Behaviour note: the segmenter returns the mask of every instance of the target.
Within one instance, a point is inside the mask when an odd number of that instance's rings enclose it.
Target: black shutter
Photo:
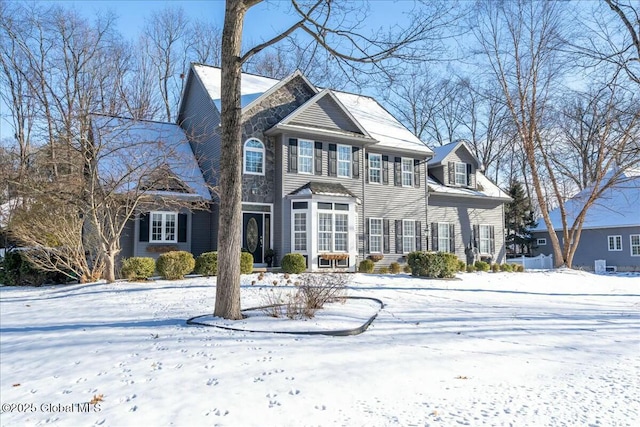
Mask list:
[[[467,180],[467,186],[472,187],[473,187],[472,176],[472,165],[470,164],[466,164]]]
[[[414,159],[414,187],[420,187],[420,161],[416,159]]]
[[[383,253],[390,253],[390,227],[389,220],[387,219],[383,219]]]
[[[329,171],[328,175],[333,177],[337,176],[337,145],[335,144],[329,144]]]
[[[454,224],[450,224],[449,227],[449,236],[450,242],[449,244],[451,253],[455,253],[455,226]]]
[[[415,221],[414,223],[415,231],[414,229],[415,239],[415,247],[417,251],[421,251],[422,249],[422,233],[421,222],[419,221]]]
[[[394,178],[395,186],[402,186],[402,166],[401,161],[402,161],[400,157],[395,157],[394,170]]]
[[[178,216],[178,242],[182,243],[187,242],[187,214],[183,213],[179,213]]]
[[[431,223],[431,236],[432,246],[431,250],[433,251],[437,251],[439,250],[438,243],[438,223]]]
[[[455,185],[455,163],[453,162],[448,162],[448,171],[449,185]]]
[[[297,173],[298,167],[298,143],[297,139],[291,138],[289,141],[289,172]]]
[[[368,183],[369,183],[369,153],[365,153],[365,182]]]
[[[490,226],[489,228],[490,232],[490,246],[491,254],[495,254],[495,243],[494,226]]]
[[[396,253],[403,253],[402,240],[402,220],[395,220],[395,237],[396,249]]]
[[[479,227],[478,225],[474,225],[473,228],[473,234],[472,238],[473,242],[473,246],[478,249],[479,249],[479,240],[478,242],[479,234]]]
[[[150,213],[144,213],[140,214],[139,227],[139,242],[149,242],[150,220]]]
[[[322,142],[315,141],[315,175],[322,175],[323,146]]]
[[[366,218],[365,221],[365,243],[364,241],[365,247],[365,253],[369,253],[370,229],[370,218]]]
[[[382,158],[382,183],[386,185],[389,183],[389,171],[388,160],[388,156],[383,155]]]
[[[359,158],[359,154],[360,148],[358,147],[352,146],[352,178],[359,178],[360,167]]]

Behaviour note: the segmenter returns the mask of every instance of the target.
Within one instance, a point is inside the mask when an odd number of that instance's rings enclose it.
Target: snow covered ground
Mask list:
[[[551,272],[462,274],[457,281],[424,280],[406,276],[354,275],[349,295],[379,298],[386,304],[368,330],[361,335],[341,337],[239,332],[184,324],[187,318],[212,311],[216,279],[195,278],[178,281],[76,285],[60,287],[26,288],[0,287],[0,396],[2,407],[0,425],[206,426],[297,426],[306,425],[387,426],[515,425],[520,426],[638,426],[640,422],[640,276],[605,276],[567,270]],[[243,307],[261,305],[263,290],[249,284],[256,275],[244,277]],[[267,274],[266,284],[275,278]]]

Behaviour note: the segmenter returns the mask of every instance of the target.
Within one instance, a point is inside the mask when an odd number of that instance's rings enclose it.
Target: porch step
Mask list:
[[[254,273],[267,272],[267,267],[255,267],[254,265],[253,270]]]

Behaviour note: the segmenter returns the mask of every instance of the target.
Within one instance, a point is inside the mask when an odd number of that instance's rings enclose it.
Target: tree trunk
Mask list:
[[[104,279],[108,282],[111,283],[115,281],[115,261],[116,253],[110,251],[104,256],[105,260],[105,267],[103,275]]]
[[[241,140],[241,112],[240,93],[241,69],[240,54],[243,23],[246,7],[242,0],[227,0],[222,40],[221,105],[222,148],[221,152],[219,192],[220,203],[218,245],[218,272],[214,315],[228,319],[238,320],[242,318],[240,302],[240,262],[241,240],[241,189],[242,184],[241,163],[242,159]]]

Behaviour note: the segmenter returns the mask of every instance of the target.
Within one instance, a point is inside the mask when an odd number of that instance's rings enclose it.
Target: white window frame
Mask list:
[[[308,237],[307,233],[308,229],[308,224],[307,220],[308,216],[306,210],[293,210],[292,215],[292,226],[293,230],[292,234],[293,240],[292,244],[294,252],[301,253],[307,253],[308,247]],[[301,217],[301,221],[298,221],[298,217]],[[300,245],[299,243],[304,243]],[[298,239],[300,236],[300,240]]]
[[[384,222],[382,218],[369,218],[369,253],[383,253],[383,232]],[[379,233],[375,233],[373,223],[375,222],[379,222]],[[374,243],[372,242],[376,242],[378,250],[374,250]]]
[[[449,223],[438,223],[438,246],[437,251],[442,252],[452,252],[452,248],[450,248],[450,230],[451,228]]]
[[[244,144],[243,169],[243,174],[258,175],[265,176],[265,146],[263,142],[256,138],[249,138]],[[249,162],[247,158],[248,153],[259,153],[261,156],[260,171],[252,171],[247,168]],[[255,147],[251,147],[248,145],[252,142],[256,142],[260,144],[262,148]]]
[[[630,256],[634,257],[636,256],[640,256],[640,234],[631,234],[630,237]],[[634,238],[636,238],[638,242],[634,243],[634,242]],[[636,251],[635,255],[634,253],[634,248]]]
[[[351,178],[352,170],[352,146],[337,144],[337,177],[347,178]],[[346,165],[347,174],[341,174],[341,164],[343,167]],[[346,153],[348,158],[341,158],[341,153]]]
[[[479,225],[478,230],[478,247],[479,253],[486,254],[491,254],[491,225]],[[484,229],[485,233],[482,233]]]
[[[454,181],[456,185],[461,186],[467,186],[468,184],[467,169],[467,164],[462,162],[455,162],[454,169]],[[459,172],[459,170],[460,165],[461,166],[463,170]],[[463,178],[460,181],[459,183],[459,178]]]
[[[298,141],[298,173],[303,174],[310,174],[310,175],[314,173],[314,152],[315,150],[313,141],[300,139]],[[303,170],[302,166],[303,164],[302,159],[309,160],[309,166],[310,166],[309,170]],[[310,155],[306,154],[303,154],[303,145],[306,146],[308,145],[310,150]]]
[[[318,223],[317,228],[317,248],[319,253],[349,253],[349,215],[348,211],[335,210],[332,208],[331,210],[327,209],[318,209],[317,218]],[[337,249],[336,244],[336,237],[339,235],[344,238],[345,245],[345,249]],[[343,216],[346,221],[346,228],[343,230],[338,230],[338,222]],[[328,223],[321,220],[322,216],[331,218]],[[330,229],[323,229],[320,224],[325,224],[329,225]],[[328,246],[326,247],[322,246],[328,239]]]
[[[178,213],[176,212],[154,211],[149,213],[149,243],[177,243],[178,239]],[[155,218],[156,216],[160,216],[160,239],[154,239],[155,234],[154,231],[154,224],[157,220]],[[173,231],[171,232],[168,228],[170,223],[168,219],[172,217],[173,221]],[[167,236],[173,234],[173,239]]]
[[[537,246],[546,246],[547,244],[547,239],[545,238],[538,238],[537,241]]]
[[[409,253],[415,251],[415,242],[416,238],[415,229],[415,220],[403,220],[402,225],[402,243],[403,253]]]
[[[401,158],[401,181],[403,187],[413,187],[414,183],[414,160],[411,158]]]
[[[382,183],[382,154],[377,154],[369,153],[369,160],[368,164],[369,170],[369,183],[380,184]],[[377,179],[372,178],[375,176],[371,172],[377,172]],[[378,165],[379,166],[373,166],[374,157]]]
[[[608,245],[608,251],[621,251],[623,250],[622,243],[622,236],[620,235],[610,235],[607,237]]]

